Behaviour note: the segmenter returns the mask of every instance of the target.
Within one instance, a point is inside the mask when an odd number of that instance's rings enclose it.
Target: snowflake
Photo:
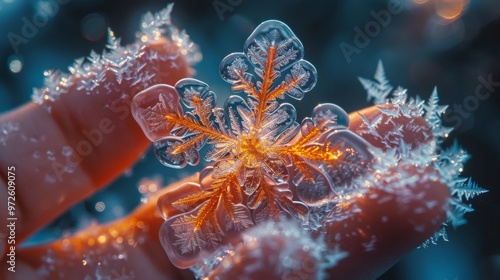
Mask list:
[[[184,268],[195,264],[202,250],[215,250],[229,233],[242,230],[269,220],[278,221],[284,217],[293,218],[307,224],[309,208],[320,206],[347,192],[353,179],[364,173],[372,158],[367,141],[348,130],[349,118],[346,112],[334,104],[320,104],[313,111],[311,118],[305,118],[300,125],[296,120],[296,109],[290,104],[282,101],[286,96],[299,100],[316,85],[317,72],[312,64],[303,59],[304,51],[302,44],[288,27],[282,22],[271,20],[259,25],[244,44],[244,52],[230,54],[222,60],[219,68],[222,79],[231,84],[234,92],[243,92],[244,96],[234,95],[229,97],[222,108],[216,107],[216,96],[204,82],[189,78],[181,80],[173,87],[166,85],[156,85],[136,95],[132,103],[132,113],[146,135],[154,144],[154,151],[160,162],[169,167],[179,168],[200,163],[202,147],[208,146],[204,156],[205,160],[214,163],[201,172],[198,183],[186,183],[181,187],[192,191],[189,196],[175,195],[160,198],[158,205],[166,221],[160,231],[160,239],[171,260],[176,266]]]

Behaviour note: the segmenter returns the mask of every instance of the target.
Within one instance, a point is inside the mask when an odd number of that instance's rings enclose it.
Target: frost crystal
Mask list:
[[[138,94],[132,101],[132,113],[146,135],[154,144],[154,151],[162,164],[175,168],[198,164],[201,158],[200,151],[203,146],[208,146],[204,159],[214,163],[200,173],[199,184],[189,183],[179,187],[193,190],[189,195],[164,195],[158,202],[160,211],[166,220],[160,232],[160,239],[171,260],[176,266],[185,268],[194,265],[202,254],[216,250],[230,234],[270,220],[279,221],[286,217],[293,218],[308,227],[309,221],[308,214],[310,208],[319,207],[340,196],[348,195],[352,190],[352,181],[367,170],[372,158],[368,143],[357,135],[347,130],[349,119],[346,112],[334,104],[320,104],[313,111],[311,118],[304,119],[301,124],[296,122],[296,110],[291,104],[281,102],[286,96],[299,100],[316,85],[317,73],[313,65],[303,59],[304,51],[302,44],[288,27],[281,22],[272,20],[260,24],[246,41],[242,53],[232,53],[223,59],[219,68],[222,79],[231,84],[233,92],[244,92],[244,97],[234,95],[229,97],[222,108],[216,108],[216,96],[205,83],[194,79],[182,79],[173,87],[166,85],[156,85]]]
[[[58,100],[59,96],[75,90],[82,91],[86,94],[106,94],[113,90],[119,91],[119,85],[125,82],[133,88],[140,86],[138,91],[157,83],[157,73],[162,74],[154,63],[148,64],[150,68],[146,68],[146,62],[158,61],[175,63],[173,60],[182,55],[187,62],[191,64],[198,62],[201,58],[198,48],[183,31],[179,31],[176,27],[171,24],[170,14],[174,4],[169,4],[166,8],[156,14],[148,13],[143,17],[141,24],[141,31],[137,33],[137,42],[128,46],[121,46],[120,41],[111,29],[108,29],[108,39],[105,50],[101,55],[92,50],[86,60],[82,58],[75,60],[74,64],[68,67],[69,73],[49,70],[44,73],[45,78],[43,87],[33,89],[32,101],[38,104],[45,104],[50,111],[50,103]],[[166,37],[179,47],[179,53],[159,56],[155,51],[146,52],[145,47],[162,39],[162,37]],[[112,77],[107,73],[111,71],[115,75]],[[173,69],[178,66],[172,65]]]
[[[294,279],[299,277],[301,279],[327,279],[327,270],[337,264],[337,262],[345,258],[349,254],[337,248],[329,249],[323,238],[312,238],[310,234],[298,226],[294,221],[285,220],[278,224],[268,221],[261,224],[245,232],[242,244],[220,246],[213,254],[202,256],[198,264],[192,268],[195,274],[198,279],[208,279],[216,271],[223,275],[225,271],[230,271],[234,265],[234,260],[238,258],[239,250],[246,247],[256,247],[251,253],[245,264],[244,274],[240,275],[240,279],[252,279],[252,273],[257,272],[263,267],[267,267],[271,263],[275,266],[275,270],[267,273],[268,278],[274,278],[279,275],[283,279]],[[286,238],[287,242],[285,242],[278,255],[264,253],[262,249],[268,247],[272,248],[276,247],[275,239]]]
[[[414,99],[408,97],[405,89],[398,87],[394,92],[385,76],[382,63],[379,62],[374,79],[375,81],[363,78],[358,78],[367,91],[369,99],[373,97],[375,104],[386,104],[378,107],[381,113],[369,121],[366,117],[361,116],[366,128],[356,132],[363,134],[368,134],[383,143],[388,150],[382,154],[374,150],[377,160],[373,169],[386,170],[398,167],[398,163],[406,163],[416,166],[425,167],[430,166],[438,172],[440,178],[430,178],[439,180],[449,187],[451,196],[448,200],[449,206],[447,213],[447,220],[443,227],[433,236],[421,246],[425,247],[441,238],[447,240],[445,228],[447,224],[457,226],[465,223],[464,214],[473,211],[471,205],[464,202],[478,195],[488,191],[480,187],[469,178],[464,178],[460,176],[465,163],[469,159],[469,154],[459,146],[456,140],[452,146],[446,149],[441,148],[441,143],[452,133],[452,128],[443,126],[441,119],[442,114],[446,111],[447,106],[439,105],[439,99],[436,87],[427,102],[422,101],[418,96]],[[391,123],[393,119],[401,116],[408,118],[413,118],[407,125],[406,130],[421,134],[426,141],[420,141],[426,144],[416,149],[410,145],[411,139],[407,139],[400,133],[401,127],[395,126],[383,136],[378,134],[373,128],[380,123],[382,116],[388,120],[384,122]],[[432,132],[428,136],[425,131],[419,130],[421,126],[412,124],[416,117],[423,117]],[[394,185],[406,185],[416,179],[411,177],[405,179],[404,170],[399,169],[402,174],[394,181]]]
[[[4,146],[6,145],[7,141],[11,135],[13,133],[19,131],[19,124],[15,122],[10,121],[6,121],[8,122],[0,123],[0,144]]]
[[[382,62],[379,61],[374,77],[375,81],[370,80],[365,78],[357,77],[367,92],[367,99],[369,102],[372,98],[375,104],[384,104],[392,91],[392,87],[386,77]]]

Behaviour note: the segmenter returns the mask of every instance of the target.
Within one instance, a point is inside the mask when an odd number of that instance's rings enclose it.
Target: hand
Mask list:
[[[0,183],[0,200],[7,201],[6,166],[16,166],[16,273],[8,272],[5,257],[11,245],[7,243],[9,232],[4,226],[0,231],[4,250],[1,273],[8,279],[82,279],[99,275],[124,279],[176,279],[193,277],[189,271],[176,269],[169,261],[158,239],[158,232],[163,220],[156,211],[156,196],[126,217],[106,225],[93,226],[70,237],[32,248],[22,248],[18,245],[28,236],[42,227],[76,203],[102,188],[131,166],[148,147],[149,142],[131,116],[129,106],[132,97],[147,85],[133,85],[128,81],[118,82],[114,73],[107,71],[105,75],[114,84],[109,92],[87,95],[83,91],[73,87],[56,102],[50,103],[50,114],[45,107],[31,103],[0,116],[0,124],[11,122],[19,125],[19,131],[10,134],[5,146],[0,146],[0,163],[3,179]],[[434,170],[402,163],[398,172],[406,170],[406,175],[414,175],[419,178],[415,184],[405,186],[409,192],[392,192],[390,180],[379,180],[371,192],[355,199],[361,211],[346,220],[325,225],[327,229],[326,242],[332,251],[335,247],[349,254],[328,271],[333,278],[373,278],[380,275],[439,228],[445,218],[446,202],[449,195],[447,187],[426,174],[435,174]],[[299,267],[292,271],[274,275],[279,264],[275,256],[287,248],[287,243],[297,241],[282,236],[269,234],[256,243],[260,248],[242,245],[229,260],[234,265],[229,268],[215,268],[209,276],[224,279],[235,279],[249,273],[251,279],[270,279],[271,275],[279,279],[311,279],[318,267]],[[180,55],[166,61],[152,60],[147,65],[155,74],[156,80],[151,82],[172,84],[191,73],[191,69]],[[177,48],[165,39],[146,47],[146,52],[156,51],[161,56],[175,53]],[[416,133],[403,129],[404,140],[415,147],[430,140],[422,132]],[[73,157],[55,153],[54,159],[33,159],[33,152],[59,151],[66,146],[73,148]],[[363,124],[358,114],[352,113],[350,129],[355,132]],[[305,265],[310,257],[307,249],[291,253]],[[380,110],[373,106],[360,112],[369,119]],[[0,209],[0,219],[7,221],[7,208]],[[366,137],[370,144],[385,149],[377,140]],[[424,131],[428,129],[422,118],[415,121]],[[183,182],[177,182],[162,190],[161,195]],[[390,129],[386,124],[377,127],[380,134]],[[395,123],[405,125],[410,119],[396,118]],[[259,263],[258,269],[250,273],[245,268]],[[253,254],[258,248],[263,250],[265,258]],[[376,245],[370,248],[366,246],[374,236]],[[196,181],[197,173],[182,181]],[[339,233],[342,238],[340,242],[334,240]],[[73,75],[72,79],[84,79]],[[40,140],[29,142],[31,138]],[[397,203],[403,199],[406,203]]]

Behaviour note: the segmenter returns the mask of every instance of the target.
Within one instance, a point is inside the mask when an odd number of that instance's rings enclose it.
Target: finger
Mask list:
[[[144,279],[190,279],[193,275],[187,271],[181,271],[174,267],[170,262],[158,239],[159,229],[164,220],[159,215],[156,209],[156,201],[161,192],[156,196],[150,198],[149,202],[140,206],[129,216],[106,225],[90,227],[72,236],[47,244],[31,248],[22,249],[17,256],[16,273],[10,273],[6,275],[19,277],[11,279],[84,279],[88,276],[93,279],[99,275],[105,279]],[[185,182],[197,180],[198,175],[196,174],[163,189],[164,191]],[[2,273],[8,271],[4,266]]]
[[[448,188],[439,179],[439,174],[429,167],[400,162],[399,164],[380,174],[383,179],[370,181],[367,186],[369,191],[349,198],[338,204],[337,210],[352,214],[328,223],[323,241],[317,240],[321,245],[329,249],[322,255],[317,253],[306,235],[290,239],[282,237],[290,234],[289,226],[277,234],[260,229],[252,230],[250,234],[260,241],[256,244],[250,242],[237,246],[231,254],[225,256],[225,263],[232,263],[230,267],[220,265],[209,276],[230,279],[243,275],[256,279],[273,274],[275,279],[317,279],[320,273],[325,273],[334,279],[372,279],[378,277],[402,257],[420,244],[440,228],[446,217],[447,201],[449,194]],[[374,132],[360,134],[373,145],[385,149],[395,147],[402,142],[415,148],[432,140],[430,129],[422,118],[409,118],[401,116],[392,118],[392,122],[387,122],[388,117],[384,116]],[[370,107],[350,115],[351,122],[350,129],[358,132],[369,131],[369,123],[382,113],[377,107]],[[284,263],[283,254],[293,256],[295,266]],[[400,131],[399,137],[386,137],[395,127]],[[248,240],[254,240],[246,234]],[[382,109],[393,107],[388,105]],[[259,236],[258,232],[266,233]],[[248,267],[255,268],[249,271]]]
[[[120,65],[126,69],[118,69],[109,61],[114,58],[108,54],[107,59],[101,58],[90,66],[85,66],[65,80],[60,80],[57,86],[52,85],[43,89],[47,100],[41,105],[31,103],[0,117],[0,124],[9,124],[17,127],[9,135],[4,145],[0,145],[0,164],[3,181],[0,194],[0,199],[7,201],[5,190],[5,182],[8,166],[14,166],[16,170],[16,210],[14,214],[18,219],[16,226],[18,243],[28,235],[59,215],[76,202],[91,194],[95,190],[105,185],[127,168],[144,152],[148,142],[131,116],[129,107],[130,101],[135,94],[152,84],[161,83],[173,83],[191,73],[189,65],[180,53],[180,49],[169,40],[163,38],[150,44],[138,43],[127,49],[121,48],[114,50]],[[68,92],[60,94],[55,102],[50,101],[58,90]],[[7,218],[6,208],[1,208],[0,213],[2,219]],[[135,46],[139,53],[129,53]]]
[[[327,274],[327,279],[375,279],[388,269],[403,256],[420,244],[439,228],[445,217],[445,205],[449,194],[447,188],[439,182],[423,179],[413,185],[402,185],[397,187],[407,191],[395,191],[392,185],[371,186],[375,189],[362,196],[355,198],[351,205],[358,207],[357,213],[344,220],[330,223],[326,226],[326,235],[321,239],[314,240],[297,225],[274,226],[272,230],[260,225],[244,234],[244,243],[235,247],[230,254],[225,255],[222,263],[231,265],[220,265],[208,275],[208,279],[234,279],[245,276],[249,279],[272,279],[293,280],[318,279]],[[406,176],[416,176],[429,179],[429,170],[419,170],[408,167]]]
[[[344,237],[337,241],[350,255],[341,261],[331,271],[332,275],[352,275],[359,279],[372,279],[379,276],[393,265],[402,257],[421,244],[441,227],[443,222],[446,218],[447,203],[449,195],[448,187],[439,180],[440,176],[437,171],[427,166],[420,166],[408,163],[403,160],[396,166],[392,167],[382,175],[383,179],[377,182],[373,182],[369,193],[355,199],[354,204],[361,210],[346,221],[330,223],[327,238],[331,241],[340,235]],[[363,138],[371,144],[384,150],[395,148],[401,144],[407,145],[414,149],[426,144],[432,140],[432,133],[428,125],[422,117],[407,117],[393,104],[370,107],[350,115],[350,129],[358,133],[367,127],[366,120],[371,121],[379,116],[382,118],[376,132],[362,134]],[[398,117],[385,115],[382,110],[395,110],[399,113]],[[409,178],[414,178],[406,183],[404,181]],[[393,135],[394,130],[401,132]],[[357,234],[352,233],[356,228]],[[342,226],[349,223],[349,227]]]
[[[344,275],[352,276],[352,279],[375,279],[395,264],[398,260],[421,244],[441,227],[446,217],[447,201],[449,194],[448,187],[439,181],[437,172],[428,168],[417,167],[407,164],[401,164],[392,170],[392,179],[404,180],[415,177],[415,182],[403,184],[389,180],[372,185],[373,190],[362,196],[355,198],[352,204],[359,208],[359,212],[345,220],[328,224],[327,231],[327,242],[330,246],[338,243],[341,250],[348,252],[348,256],[340,261],[329,273],[340,278]],[[385,176],[391,177],[389,173]]]

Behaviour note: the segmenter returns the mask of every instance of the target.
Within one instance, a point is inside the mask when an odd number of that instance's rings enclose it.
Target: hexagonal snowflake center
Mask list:
[[[267,140],[262,138],[256,130],[253,130],[248,133],[242,133],[237,149],[237,157],[245,166],[250,168],[257,167],[264,159],[268,157],[268,151],[269,145]]]

